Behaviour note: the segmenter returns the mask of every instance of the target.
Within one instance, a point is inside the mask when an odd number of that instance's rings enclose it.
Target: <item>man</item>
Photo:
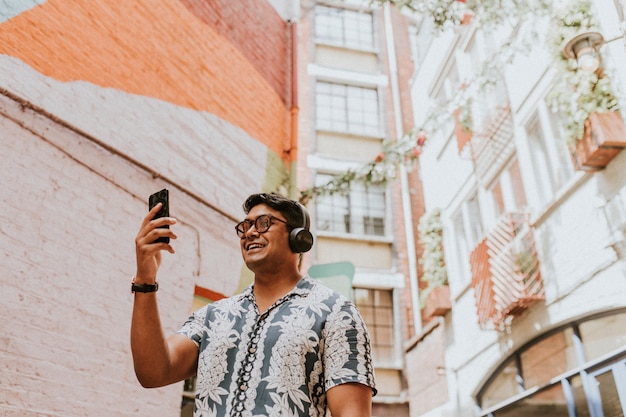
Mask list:
[[[159,237],[177,238],[174,231],[160,226],[176,224],[176,220],[170,217],[153,219],[161,205],[154,207],[144,219],[136,239],[137,272],[133,282],[135,297],[131,329],[131,346],[136,374],[143,387],[157,387],[177,382],[197,374],[197,387],[194,416],[242,416],[252,417],[309,416],[324,417],[328,409],[334,417],[371,417],[371,400],[376,391],[371,360],[369,336],[362,319],[351,301],[308,277],[303,277],[299,270],[299,254],[310,249],[313,240],[308,229],[309,217],[303,205],[275,194],[252,194],[244,204],[245,220],[236,225],[242,256],[247,266],[254,274],[254,282],[243,293],[208,305],[195,312],[174,335],[165,338],[159,319],[156,292],[156,278],[162,251],[175,252],[169,243],[153,243]]]

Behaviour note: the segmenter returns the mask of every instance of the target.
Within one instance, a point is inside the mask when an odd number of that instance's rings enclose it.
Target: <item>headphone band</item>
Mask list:
[[[302,225],[301,227],[306,230],[310,230],[310,218],[308,212],[308,211],[305,206],[301,203],[300,202],[296,202],[296,203],[300,209],[302,216],[303,220]]]

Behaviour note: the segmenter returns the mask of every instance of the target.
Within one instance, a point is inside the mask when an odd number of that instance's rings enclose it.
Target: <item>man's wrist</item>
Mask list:
[[[155,281],[151,283],[146,282],[142,282],[134,277],[131,283],[131,293],[139,292],[142,293],[154,292],[158,291],[159,286],[157,282]]]
[[[134,275],[132,278],[132,282],[138,284],[154,284],[156,281],[156,276],[150,276]]]

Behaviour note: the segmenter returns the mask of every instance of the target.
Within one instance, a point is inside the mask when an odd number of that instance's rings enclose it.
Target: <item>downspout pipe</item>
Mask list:
[[[293,163],[297,160],[298,142],[298,119],[299,115],[298,98],[297,54],[297,25],[296,21],[292,20],[288,22],[290,29],[290,93],[290,134],[288,147],[285,152],[287,161],[289,164],[289,169],[293,170]],[[296,190],[296,184],[297,176],[292,173],[291,178],[291,189]]]

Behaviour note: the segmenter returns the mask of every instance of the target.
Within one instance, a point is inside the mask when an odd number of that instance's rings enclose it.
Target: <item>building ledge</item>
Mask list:
[[[419,335],[417,335],[405,342],[404,347],[405,352],[409,352],[422,340],[427,336],[436,328],[440,326],[443,320],[443,317],[437,317],[428,322]]]

